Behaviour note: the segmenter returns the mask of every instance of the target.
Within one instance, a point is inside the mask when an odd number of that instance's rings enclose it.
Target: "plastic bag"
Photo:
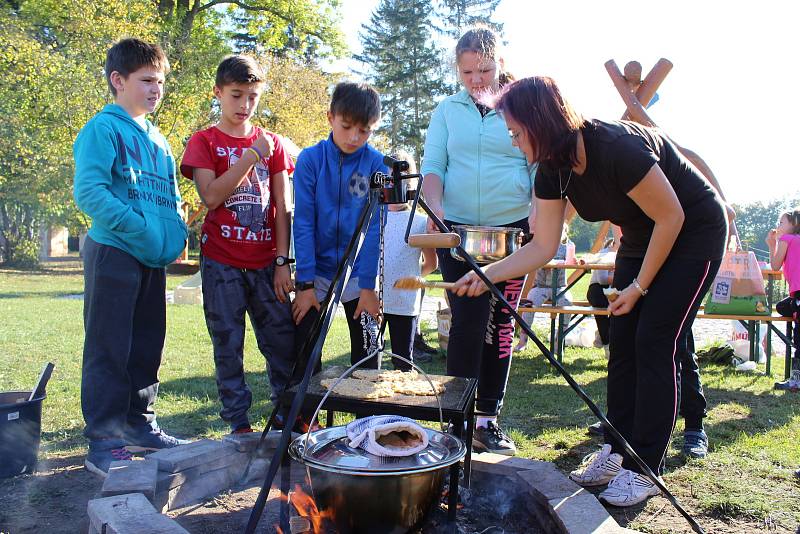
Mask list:
[[[750,359],[750,343],[748,330],[738,320],[731,320],[731,331],[730,338],[728,342],[733,349],[735,356],[739,357],[741,360],[746,361]],[[767,331],[767,327],[764,324],[759,330],[759,341],[756,346],[756,359],[758,363],[764,363],[766,360],[765,343]]]
[[[769,315],[761,270],[753,251],[737,251],[733,240],[731,246],[724,256],[718,272],[710,288],[705,304],[705,314],[756,315]]]
[[[594,347],[595,337],[597,331],[595,321],[585,320],[570,332],[566,337],[564,341],[566,346],[572,346],[589,348]]]

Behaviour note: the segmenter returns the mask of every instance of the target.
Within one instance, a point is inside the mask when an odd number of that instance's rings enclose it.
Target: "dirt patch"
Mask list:
[[[33,533],[71,533],[88,531],[87,502],[98,495],[102,485],[102,479],[90,473],[83,468],[84,455],[44,460],[40,462],[36,473],[0,480],[0,531],[16,534]]]

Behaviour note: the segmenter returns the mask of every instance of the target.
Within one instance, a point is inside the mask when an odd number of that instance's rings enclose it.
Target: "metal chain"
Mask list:
[[[378,283],[379,291],[378,295],[379,299],[379,316],[384,322],[386,317],[383,317],[384,291],[384,263],[385,245],[384,232],[387,215],[387,204],[382,203],[379,207],[380,220],[379,235],[379,278]],[[382,352],[383,349],[383,344],[382,339],[377,340]],[[382,338],[384,336],[378,336]]]

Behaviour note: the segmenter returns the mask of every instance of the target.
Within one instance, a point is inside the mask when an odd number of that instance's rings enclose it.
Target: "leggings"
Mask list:
[[[712,282],[720,264],[719,260],[699,260],[668,257],[650,286],[648,294],[642,297],[628,314],[610,317],[610,354],[607,385],[608,419],[654,472],[660,475],[679,407],[680,385],[678,375],[681,368],[680,355],[688,350],[686,346],[687,336],[703,297]],[[642,264],[642,258],[617,257],[614,284],[618,289],[625,289],[638,274]],[[623,455],[623,468],[640,471],[616,440],[606,431],[606,442],[611,444],[613,451]]]
[[[448,291],[448,297],[452,315],[446,362],[447,375],[479,379],[476,402],[476,413],[494,417],[501,409],[511,366],[514,329],[514,321],[507,309],[490,293],[485,293],[478,297],[459,297]],[[471,270],[467,264],[452,257],[449,249],[436,249],[444,281],[453,282]],[[498,288],[516,310],[522,291],[525,277],[497,284]],[[526,219],[505,226],[521,228],[527,232],[528,227]],[[459,224],[446,221],[448,225]]]

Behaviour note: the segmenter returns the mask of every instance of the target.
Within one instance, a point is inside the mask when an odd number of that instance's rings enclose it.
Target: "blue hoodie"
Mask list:
[[[181,201],[175,174],[175,161],[167,141],[154,125],[147,120],[144,129],[119,105],[109,104],[80,130],[73,148],[75,163],[74,196],[77,206],[93,220],[88,235],[96,242],[123,250],[148,267],[162,267],[175,260],[184,248],[187,237],[187,228],[180,216]]]
[[[376,171],[389,172],[383,163],[383,155],[366,144],[354,153],[346,154],[336,147],[331,134],[328,139],[303,150],[298,157],[294,174],[295,208],[293,231],[297,267],[296,278],[297,282],[312,282],[317,275],[330,280],[333,276],[357,225],[359,216],[368,199],[369,177]],[[374,289],[378,263],[379,241],[379,210],[376,210],[353,269],[353,276],[358,277],[360,289]]]

